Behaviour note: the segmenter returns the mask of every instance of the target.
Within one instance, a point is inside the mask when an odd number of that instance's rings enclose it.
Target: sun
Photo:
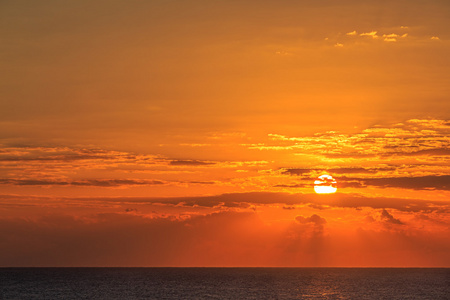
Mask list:
[[[314,182],[314,191],[318,194],[328,194],[335,193],[337,190],[337,183],[335,179],[330,175],[320,175]]]

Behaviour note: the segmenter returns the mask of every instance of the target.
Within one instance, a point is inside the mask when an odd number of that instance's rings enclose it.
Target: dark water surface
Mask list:
[[[419,268],[415,269],[391,268],[0,268],[0,299],[7,299],[450,299],[450,269],[439,269]]]

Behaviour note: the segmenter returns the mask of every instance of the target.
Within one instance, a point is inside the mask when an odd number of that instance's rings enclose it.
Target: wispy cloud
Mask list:
[[[379,32],[375,31],[370,31],[372,32],[361,33],[360,36],[367,37],[373,37],[371,38],[376,39],[380,37],[376,34]]]
[[[358,132],[351,134],[332,131],[316,133],[310,136],[292,137],[274,133],[268,135],[269,140],[264,143],[245,145],[250,149],[257,149],[261,151],[272,151],[289,153],[318,161],[313,165],[304,165],[300,167],[292,167],[284,166],[271,174],[275,175],[295,175],[299,177],[295,182],[277,182],[274,187],[301,187],[310,186],[313,179],[322,173],[329,173],[340,178],[340,187],[362,188],[368,186],[385,188],[390,187],[423,190],[448,190],[447,182],[450,171],[447,161],[450,154],[449,122],[445,120],[429,119],[412,119],[404,122],[388,125],[376,125]],[[352,178],[352,174],[360,174],[360,179]]]
[[[428,40],[439,40],[439,37],[435,36],[430,37],[429,35],[425,35],[421,32],[415,32],[414,29],[407,26],[399,26],[401,27],[389,28],[382,28],[375,30],[363,32],[355,30],[346,33],[345,35],[339,34],[333,37],[332,34],[326,41],[333,41],[337,42],[333,45],[341,45],[345,44],[351,46],[356,44],[367,43],[393,42],[402,41],[404,44],[407,40],[411,43],[419,41],[424,42]]]
[[[350,134],[335,132],[329,132],[317,133],[313,136],[299,137],[290,137],[278,134],[269,134],[269,138],[273,142],[247,145],[250,149],[271,150],[289,150],[331,157],[344,157],[391,156],[412,156],[416,155],[425,156],[447,156],[450,143],[450,139],[448,135],[450,131],[450,127],[448,121],[442,120],[418,120],[414,119],[405,122],[386,126],[375,126],[365,129],[358,133]]]
[[[262,160],[234,161],[218,161],[198,158],[171,158],[158,155],[142,154],[96,149],[61,147],[4,147],[0,152],[0,184],[11,187],[15,186],[78,187],[119,187],[128,188],[166,186],[206,188],[226,188],[230,191],[251,191],[265,189],[274,191],[310,188],[314,178],[324,172],[340,177],[341,188],[363,188],[368,186],[381,188],[392,187],[421,190],[449,190],[442,180],[449,175],[448,158],[450,154],[450,122],[446,120],[432,119],[411,119],[401,123],[377,125],[352,133],[328,131],[302,136],[288,136],[277,133],[269,134],[266,139],[254,139],[254,143],[233,145],[243,151],[262,151],[257,156]],[[308,161],[295,159],[298,163],[292,164],[278,158],[303,156]],[[353,174],[359,174],[357,179]],[[295,174],[298,178],[292,179]]]
[[[107,187],[132,186],[137,185],[158,185],[167,184],[167,182],[160,181],[156,180],[144,180],[122,179],[101,179],[79,180],[53,180],[13,179],[0,179],[0,184],[14,185],[21,186],[84,186]]]

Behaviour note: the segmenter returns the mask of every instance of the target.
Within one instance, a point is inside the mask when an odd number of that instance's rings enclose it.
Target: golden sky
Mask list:
[[[0,266],[409,266],[450,267],[450,55],[450,4],[447,0],[407,1],[306,0],[300,1],[126,1],[122,0],[68,1],[5,1],[0,4]],[[321,174],[331,174],[337,181],[338,192],[330,195],[315,195],[312,183]]]

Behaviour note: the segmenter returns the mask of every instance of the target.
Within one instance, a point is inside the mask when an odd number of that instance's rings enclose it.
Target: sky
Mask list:
[[[0,0],[0,225],[0,267],[50,266],[325,267],[450,267],[450,55],[450,3],[446,0],[376,0],[187,1],[87,0],[51,1]],[[314,180],[325,173],[337,179],[337,193],[324,195],[314,193]]]

